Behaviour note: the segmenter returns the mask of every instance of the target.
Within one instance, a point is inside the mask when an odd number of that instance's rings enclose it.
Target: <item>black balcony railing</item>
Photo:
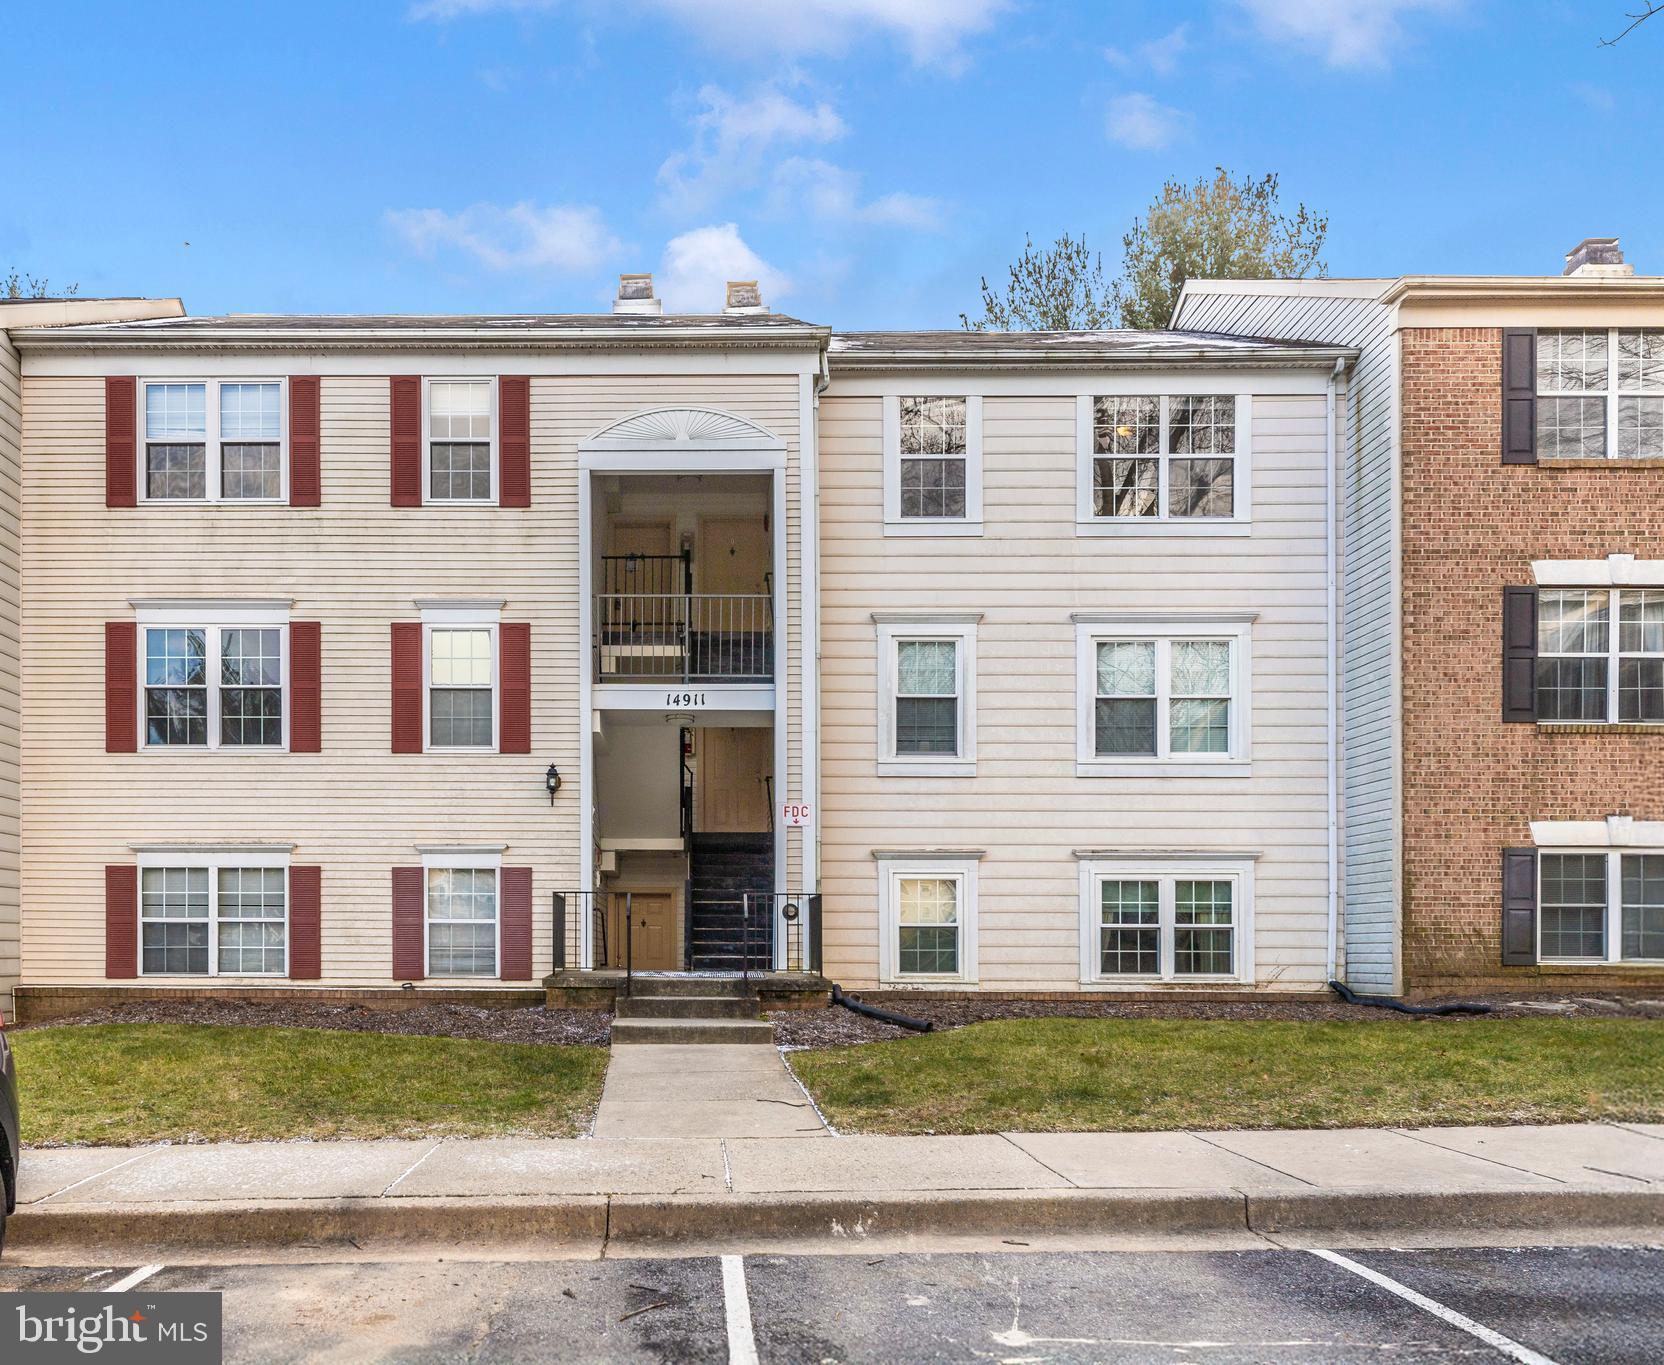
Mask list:
[[[598,682],[760,683],[773,680],[773,640],[772,599],[766,594],[605,593],[595,597],[595,677]]]

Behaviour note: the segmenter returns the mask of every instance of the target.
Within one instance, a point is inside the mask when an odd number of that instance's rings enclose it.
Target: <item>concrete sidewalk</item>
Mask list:
[[[828,1132],[810,1099],[786,1067],[781,1053],[774,1046],[706,1044],[689,1046],[636,1044],[613,1048],[592,1132],[598,1138],[787,1138],[828,1136]]]
[[[1344,1244],[1344,1238],[1588,1228],[1664,1229],[1664,1125],[1590,1125],[1551,1127],[990,1135],[954,1137],[609,1138],[267,1143],[29,1150],[22,1164],[22,1200],[7,1249],[141,1245],[149,1259],[276,1248],[393,1247],[437,1240],[457,1248],[522,1246],[531,1254],[585,1254],[621,1247],[744,1245],[894,1245],[918,1238],[1209,1238],[1215,1245]]]

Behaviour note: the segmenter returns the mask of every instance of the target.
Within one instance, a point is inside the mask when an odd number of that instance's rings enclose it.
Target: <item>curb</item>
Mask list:
[[[562,1245],[666,1247],[728,1242],[821,1244],[830,1249],[871,1240],[930,1237],[1298,1235],[1481,1233],[1664,1227],[1664,1190],[1634,1191],[1569,1187],[1551,1190],[1417,1193],[1376,1189],[1267,1194],[1232,1190],[1047,1190],[904,1192],[854,1194],[505,1196],[492,1198],[408,1197],[269,1203],[217,1202],[31,1205],[20,1208],[7,1227],[12,1247],[131,1247],[151,1257],[172,1249],[196,1251],[431,1245],[478,1248]]]

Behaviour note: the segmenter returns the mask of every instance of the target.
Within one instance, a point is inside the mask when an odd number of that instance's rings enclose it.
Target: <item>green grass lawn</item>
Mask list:
[[[893,1042],[791,1054],[791,1063],[834,1125],[842,1131],[884,1133],[1202,1129],[1485,1124],[1664,1119],[1664,1022],[1646,1020],[1570,1021],[1557,1019],[1351,1023],[1153,1021],[1049,1019],[989,1022]]]
[[[569,1136],[581,1130],[598,1099],[608,1053],[599,1047],[529,1045],[321,1030],[138,1023],[29,1029],[10,1035],[17,1057],[24,1143],[123,1144],[165,1139],[235,1140],[513,1134]]]

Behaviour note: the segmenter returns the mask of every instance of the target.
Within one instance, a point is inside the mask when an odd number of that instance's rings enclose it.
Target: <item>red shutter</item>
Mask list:
[[[137,503],[137,414],[136,381],[133,377],[107,377],[105,381],[106,495],[106,507],[134,507]]]
[[[390,379],[390,410],[391,444],[390,461],[391,505],[395,507],[417,507],[422,505],[421,470],[421,381],[419,376],[395,376]]]
[[[499,425],[499,506],[506,508],[529,508],[531,504],[530,454],[530,409],[529,378],[525,376],[502,376],[498,385]]]
[[[423,629],[419,622],[394,622],[391,627],[392,717],[392,753],[421,753],[423,749],[422,643]]]
[[[321,623],[295,620],[290,623],[290,684],[291,694],[290,749],[292,753],[317,753],[321,751]]]
[[[423,917],[423,871],[420,866],[410,867],[393,867],[392,872],[392,974],[399,982],[419,980],[425,976]]]
[[[320,507],[321,501],[320,442],[321,438],[320,381],[317,376],[296,376],[289,379],[289,457],[290,505],[294,507]]]
[[[292,866],[289,870],[289,978],[296,980],[315,980],[321,977],[321,868],[317,866]]]
[[[105,870],[105,951],[106,955],[105,974],[107,979],[131,979],[137,977],[138,939],[138,869],[132,865],[106,865]]]
[[[526,980],[532,977],[532,869],[528,867],[502,867],[501,872],[500,935],[500,978],[506,980]]]
[[[531,750],[531,698],[530,625],[526,623],[502,623],[499,627],[499,665],[500,701],[499,752],[506,754],[529,754]]]
[[[137,626],[133,621],[105,623],[105,654],[106,752],[115,753],[137,752]]]

